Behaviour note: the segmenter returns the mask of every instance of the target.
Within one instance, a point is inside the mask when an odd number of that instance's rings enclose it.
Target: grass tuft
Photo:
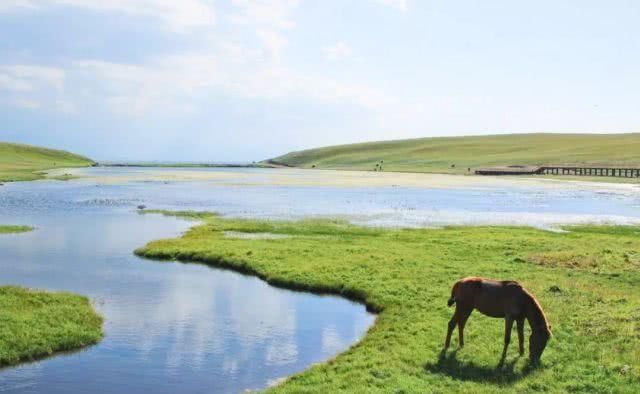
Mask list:
[[[19,225],[0,225],[0,234],[22,233],[31,231],[35,228],[29,226]]]
[[[8,366],[49,356],[57,352],[72,351],[88,345],[97,343],[102,337],[102,319],[93,309],[89,301],[86,297],[68,293],[51,293],[10,286],[0,287],[0,367]]]

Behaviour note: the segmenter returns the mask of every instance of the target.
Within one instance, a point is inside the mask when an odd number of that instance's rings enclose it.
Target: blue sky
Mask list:
[[[263,159],[293,150],[331,144],[414,137],[525,132],[640,132],[640,4],[635,0],[565,0],[561,1],[463,0],[455,1],[401,0],[1,0],[0,5],[0,139],[67,149],[101,160],[251,161]]]

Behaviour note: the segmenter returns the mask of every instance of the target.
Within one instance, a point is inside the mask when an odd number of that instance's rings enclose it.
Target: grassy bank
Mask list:
[[[20,233],[32,231],[34,229],[33,228],[29,226],[17,225],[0,225],[0,234]]]
[[[26,181],[44,178],[40,171],[57,168],[80,167],[85,167],[94,164],[90,159],[64,151],[50,149],[26,145],[0,142],[0,182],[17,181]]]
[[[468,173],[468,169],[486,166],[508,165],[579,164],[610,165],[631,165],[640,166],[640,134],[609,134],[605,135],[591,134],[513,134],[505,135],[434,138],[375,142],[327,147],[294,152],[272,159],[272,162],[288,166],[308,168],[373,170],[377,164],[381,164],[384,171]]]
[[[359,227],[336,221],[276,222],[227,219],[201,214],[187,213],[183,215],[205,221],[180,238],[152,242],[135,253],[150,258],[196,261],[254,274],[275,285],[312,291],[336,293],[362,302],[380,314],[374,326],[362,341],[327,363],[315,366],[270,390],[288,393],[311,392],[379,392],[383,393],[580,391],[585,392],[635,392],[640,382],[640,294],[637,290],[640,283],[640,227],[573,227],[569,233],[553,233],[527,228],[499,227],[454,227],[442,229],[380,229]],[[452,283],[459,278],[470,275],[519,280],[539,298],[552,324],[554,335],[538,368],[530,368],[525,358],[517,357],[517,346],[512,345],[505,366],[498,368],[503,336],[504,321],[473,314],[467,326],[465,348],[440,356],[448,320],[453,312],[446,305]],[[287,234],[287,239],[241,239],[224,237],[226,231]]]
[[[86,297],[68,293],[52,293],[11,286],[0,286],[0,368],[7,366],[48,356],[56,352],[74,350],[99,341],[102,337],[102,319],[95,311]],[[33,229],[28,226],[20,226],[0,225],[0,234],[27,232]]]
[[[93,309],[88,299],[78,295],[67,293],[52,293],[32,290],[10,286],[0,287],[0,367],[11,365],[48,356],[56,352],[74,350],[98,342],[102,336],[102,319]]]

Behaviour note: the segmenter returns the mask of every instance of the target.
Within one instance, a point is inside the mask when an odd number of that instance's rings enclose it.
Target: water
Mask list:
[[[177,236],[194,223],[153,215],[138,215],[135,206],[145,203],[149,208],[210,210],[232,216],[284,219],[312,216],[341,216],[358,223],[389,226],[439,226],[449,224],[521,224],[553,229],[563,224],[588,223],[640,224],[640,194],[636,185],[608,185],[509,180],[487,178],[286,170],[231,169],[162,169],[92,168],[71,171],[87,178],[67,182],[45,181],[7,184],[0,188],[0,223],[34,225],[38,229],[31,233],[0,236],[0,284],[13,284],[55,290],[66,290],[88,295],[105,318],[106,338],[99,344],[82,351],[0,371],[0,393],[35,393],[212,392],[219,393],[258,389],[343,351],[364,334],[375,318],[361,306],[339,298],[313,295],[273,288],[258,279],[200,265],[146,261],[133,256],[131,251],[151,240]]]
[[[276,289],[255,278],[199,265],[148,261],[135,257],[131,251],[154,239],[177,236],[194,223],[153,215],[140,215],[135,212],[140,188],[114,185],[98,187],[88,182],[46,182],[7,184],[0,188],[0,223],[30,223],[38,228],[32,233],[0,236],[0,284],[13,284],[53,290],[68,290],[89,296],[105,319],[106,336],[101,343],[88,349],[0,371],[0,393],[135,393],[144,392],[235,393],[264,387],[279,379],[334,356],[362,337],[375,318],[361,306],[340,298]],[[145,194],[145,201],[152,201],[153,191]],[[165,193],[161,197],[165,202],[170,196]],[[201,197],[211,192],[199,191]],[[184,204],[177,198],[176,206]]]

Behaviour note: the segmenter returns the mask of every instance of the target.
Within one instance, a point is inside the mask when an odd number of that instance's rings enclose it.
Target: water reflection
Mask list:
[[[194,224],[154,215],[138,215],[128,204],[88,204],[92,194],[126,194],[132,192],[112,185],[108,192],[94,186],[71,183],[36,182],[9,185],[0,190],[0,223],[31,223],[38,229],[31,233],[0,237],[0,284],[14,284],[56,290],[67,290],[89,295],[105,318],[106,337],[100,344],[82,351],[0,371],[0,392],[6,393],[164,392],[239,392],[245,389],[264,387],[270,382],[333,356],[361,337],[374,320],[361,306],[336,297],[318,296],[273,288],[258,279],[200,265],[148,261],[132,256],[132,250],[152,239],[175,236]],[[336,327],[341,346],[323,346],[324,330],[327,326]],[[121,197],[107,197],[114,201],[122,201]]]

